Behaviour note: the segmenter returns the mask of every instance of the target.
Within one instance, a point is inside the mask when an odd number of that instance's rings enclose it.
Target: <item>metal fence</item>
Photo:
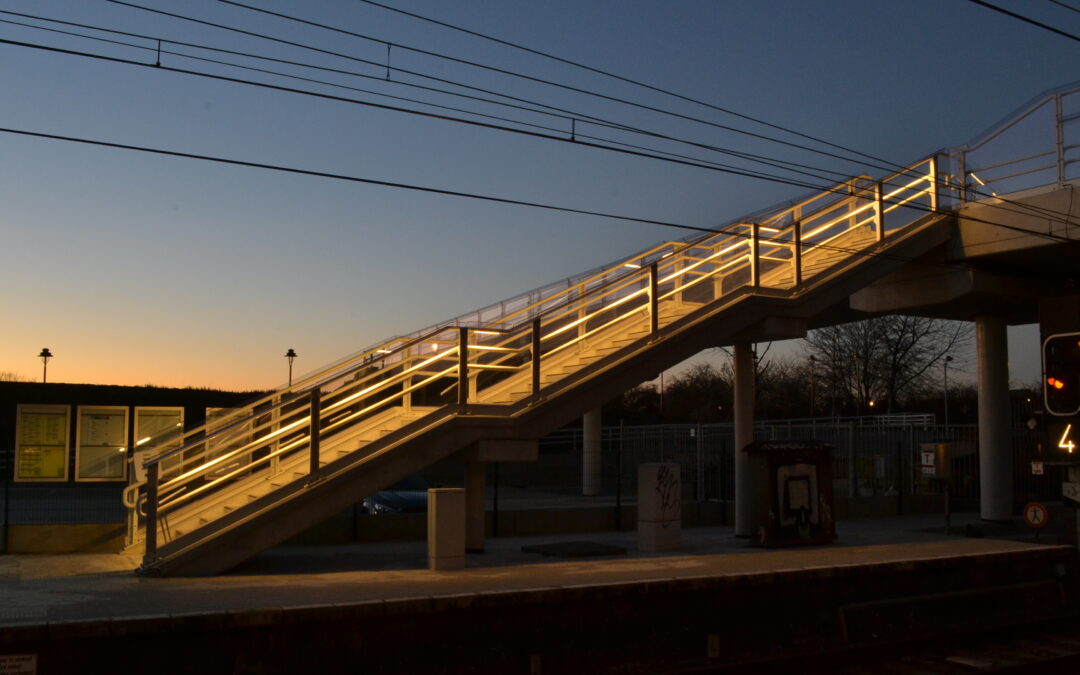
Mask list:
[[[802,420],[755,424],[755,440],[816,440],[832,446],[835,497],[861,497],[934,494],[942,491],[942,482],[924,476],[919,462],[922,444],[947,442],[951,445],[954,494],[958,499],[977,500],[979,495],[978,429],[976,425],[932,425],[920,419],[916,424],[868,423],[864,420],[822,422]],[[602,432],[602,494],[635,495],[637,464],[664,461],[680,463],[684,501],[717,501],[734,499],[734,429],[732,424],[671,424],[667,425],[604,428]],[[565,428],[541,440],[539,466],[527,466],[517,473],[517,486],[569,493],[581,491],[582,430]],[[1062,467],[1045,466],[1043,475],[1032,475],[1031,462],[1040,459],[1040,433],[1023,428],[1013,431],[1014,489],[1017,500],[1041,499],[1060,500]]]
[[[935,426],[920,418],[899,422],[853,418],[844,420],[797,420],[758,423],[755,427],[756,440],[817,440],[833,447],[834,493],[838,498],[930,494],[941,491],[941,483],[922,477],[918,458],[922,443],[952,443],[955,497],[976,501],[979,495],[977,425]],[[734,430],[732,424],[672,424],[602,429],[602,494],[632,499],[636,493],[637,464],[661,461],[677,462],[681,467],[683,501],[722,501],[734,499]],[[54,485],[12,484],[0,484],[0,525],[119,523],[125,518],[118,485]],[[541,440],[538,463],[500,465],[500,484],[568,495],[580,495],[582,484],[582,430],[562,429]],[[1040,433],[1022,428],[1013,431],[1015,501],[1061,499],[1062,467],[1046,466],[1044,475],[1032,475],[1030,462],[1042,458],[1039,453]]]

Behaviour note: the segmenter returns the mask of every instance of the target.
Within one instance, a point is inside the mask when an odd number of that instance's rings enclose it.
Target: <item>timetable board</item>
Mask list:
[[[70,423],[70,411],[67,406],[57,405],[18,405],[15,481],[63,481],[67,479]]]

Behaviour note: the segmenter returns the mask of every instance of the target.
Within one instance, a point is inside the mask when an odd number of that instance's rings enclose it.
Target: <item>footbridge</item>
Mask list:
[[[454,456],[467,462],[466,483],[470,542],[483,535],[483,461],[533,461],[540,437],[709,346],[735,345],[737,379],[737,445],[753,421],[746,367],[751,342],[804,336],[809,329],[885,312],[925,314],[978,321],[981,391],[980,420],[1008,420],[1004,326],[1036,321],[1039,298],[1077,293],[1080,200],[1072,199],[1080,178],[1080,88],[1077,84],[1044,94],[969,145],[934,153],[886,176],[856,176],[807,197],[733,221],[713,232],[657,245],[599,268],[413,333],[381,342],[195,429],[139,441],[152,450],[137,453],[137,480],[124,494],[129,511],[128,549],[144,553],[141,573],[152,575],[207,575],[219,573],[329,517],[370,494],[443,459]],[[1009,517],[1011,456],[1006,435],[981,439],[983,480],[984,518]]]

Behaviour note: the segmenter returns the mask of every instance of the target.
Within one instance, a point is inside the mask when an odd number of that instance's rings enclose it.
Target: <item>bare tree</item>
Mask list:
[[[30,379],[12,371],[0,371],[0,382],[29,382]]]
[[[886,412],[932,385],[932,374],[947,355],[958,356],[971,342],[973,330],[969,323],[910,316],[885,316],[816,330],[805,339],[806,350],[824,370],[824,393],[831,399],[833,414],[840,408],[853,408],[857,414],[868,411],[872,402],[884,402]]]

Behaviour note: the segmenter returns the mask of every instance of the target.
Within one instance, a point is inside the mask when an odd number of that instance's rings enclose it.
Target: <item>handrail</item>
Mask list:
[[[432,411],[466,412],[467,404],[503,387],[512,405],[523,403],[519,379],[533,377],[524,399],[540,396],[541,374],[549,373],[548,386],[583,366],[568,349],[639,316],[646,333],[655,333],[696,305],[680,305],[689,293],[705,293],[713,302],[744,286],[777,285],[794,288],[808,276],[799,272],[798,260],[812,252],[816,259],[837,259],[844,253],[827,245],[836,238],[875,223],[879,232],[885,229],[880,185],[858,185],[863,176],[838,184],[851,190],[845,195],[820,195],[780,210],[801,216],[778,228],[739,221],[680,243],[666,242],[598,272],[579,276],[577,281],[475,326],[441,325],[405,338],[394,338],[305,378],[299,385],[261,398],[224,420],[185,432],[182,445],[146,459],[148,482],[125,490],[125,503],[136,509],[145,501],[147,527],[167,526],[169,513],[204,496],[228,495],[228,486],[253,471],[292,471],[316,477],[322,462],[321,449],[349,428],[356,439],[361,432],[378,435],[381,427],[400,428],[419,394],[431,385],[453,379],[457,383],[442,388],[442,396],[457,388],[456,402],[439,402]],[[903,170],[905,176],[920,171],[919,177],[888,193],[891,209],[927,195],[935,206],[935,159],[927,158]],[[163,476],[158,466],[170,459],[177,462],[177,472]],[[157,535],[146,537],[148,556],[155,555]],[[825,197],[827,201],[808,213],[797,211]],[[763,213],[764,222],[777,222]],[[804,234],[803,223],[813,224]],[[869,219],[860,215],[873,209]],[[542,371],[542,363],[555,364]],[[712,281],[712,291],[702,285]]]

